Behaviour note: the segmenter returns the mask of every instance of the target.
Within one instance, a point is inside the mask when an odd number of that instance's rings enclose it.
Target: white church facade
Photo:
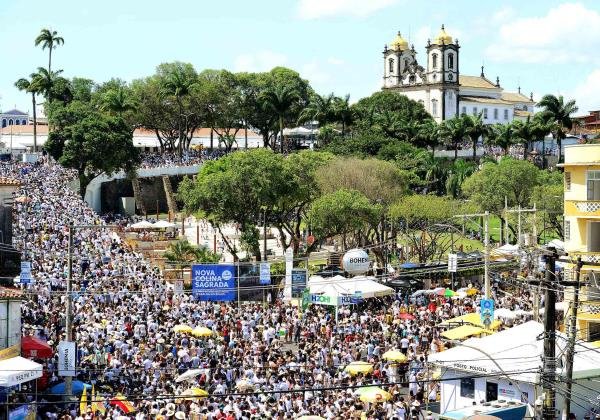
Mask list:
[[[534,113],[534,103],[532,95],[528,97],[520,93],[520,86],[517,92],[506,92],[500,85],[499,77],[494,83],[485,77],[483,66],[480,76],[460,75],[459,42],[447,33],[443,25],[440,31],[433,41],[429,40],[426,47],[426,63],[424,67],[418,63],[414,46],[409,47],[408,43],[399,33],[389,46],[385,46],[383,53],[384,62],[383,89],[395,91],[423,104],[425,108],[438,123],[464,113],[475,115],[481,113],[485,124],[507,123],[515,119],[525,119]]]

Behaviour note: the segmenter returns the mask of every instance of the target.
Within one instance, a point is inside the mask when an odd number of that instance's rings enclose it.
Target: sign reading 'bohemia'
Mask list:
[[[58,376],[76,376],[76,347],[75,342],[60,341],[58,348],[58,354],[59,358],[58,363]]]
[[[192,266],[192,292],[195,298],[202,301],[233,301],[236,297],[236,280],[235,276],[236,270],[235,265],[229,264],[196,264]]]

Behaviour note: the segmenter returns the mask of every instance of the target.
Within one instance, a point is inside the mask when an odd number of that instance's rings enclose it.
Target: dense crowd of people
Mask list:
[[[225,154],[225,151],[221,150],[208,151],[203,149],[199,150],[190,149],[185,151],[181,154],[174,152],[145,152],[141,154],[141,162],[138,168],[145,169],[163,167],[186,166],[196,165],[208,160],[213,160],[217,159]]]
[[[331,310],[324,306],[311,306],[305,311],[292,304],[280,302],[266,307],[249,302],[241,304],[196,301],[189,293],[176,294],[158,271],[120,239],[118,230],[101,228],[106,221],[94,213],[68,185],[75,173],[46,160],[36,164],[0,163],[0,175],[17,179],[23,184],[15,195],[26,198],[15,202],[14,225],[15,243],[32,263],[34,283],[28,286],[22,308],[24,334],[34,335],[48,342],[56,353],[57,344],[66,337],[65,323],[68,235],[68,224],[98,226],[76,229],[73,244],[73,336],[77,343],[77,380],[93,385],[97,393],[86,412],[80,413],[78,403],[68,409],[40,390],[38,413],[49,419],[131,418],[140,419],[285,419],[317,414],[326,418],[401,419],[427,416],[426,406],[437,399],[437,386],[426,364],[427,355],[445,348],[437,324],[443,320],[476,310],[478,297],[448,298],[436,295],[397,295],[366,300],[357,310],[342,306],[337,324]],[[392,396],[379,402],[363,402],[357,394],[367,385],[380,386]],[[56,356],[44,362],[51,386],[64,380],[57,373]],[[182,324],[211,329],[209,337],[195,337],[174,327]],[[373,366],[368,372],[355,374],[346,368],[353,361],[367,361]],[[136,410],[130,412],[109,403],[116,394],[123,395]],[[399,350],[408,358],[400,364],[382,358],[387,350]],[[190,387],[197,387],[209,393],[205,398],[184,397]],[[505,298],[507,306],[530,306],[527,299]],[[177,378],[191,370],[194,374],[183,380]],[[13,397],[33,399],[33,393]],[[126,224],[125,218],[110,223]]]

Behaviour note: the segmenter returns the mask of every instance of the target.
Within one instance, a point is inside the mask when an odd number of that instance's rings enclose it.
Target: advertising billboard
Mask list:
[[[232,301],[236,300],[236,267],[232,264],[194,264],[192,267],[192,292],[194,297],[201,301]]]

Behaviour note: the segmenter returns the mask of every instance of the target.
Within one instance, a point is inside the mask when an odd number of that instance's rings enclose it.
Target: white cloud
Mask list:
[[[513,8],[509,6],[503,8],[496,11],[491,17],[491,22],[495,24],[500,24],[504,23],[509,20],[514,18],[515,14],[515,12]]]
[[[586,114],[588,111],[600,109],[600,67],[594,70],[578,85],[575,88],[568,97],[568,99],[575,99],[579,108],[578,114]]]
[[[565,3],[549,10],[545,16],[517,19],[513,19],[500,25],[499,36],[497,40],[486,48],[485,54],[490,59],[503,62],[545,63],[566,63],[570,62],[583,63],[600,60],[597,51],[600,46],[600,13],[594,10],[588,9],[580,3]],[[496,17],[501,18],[503,13],[497,13]],[[504,19],[508,19],[510,15],[505,13]]]
[[[328,64],[336,66],[339,66],[345,64],[344,60],[341,59],[337,57],[329,57],[327,60]]]
[[[316,19],[325,17],[338,16],[342,15],[346,16],[365,17],[377,11],[395,4],[400,0],[300,0],[298,5],[297,12],[298,16],[303,19]]]
[[[236,57],[234,64],[234,68],[236,72],[257,72],[268,71],[277,66],[284,66],[287,62],[287,57],[283,54],[282,54],[267,50],[263,50],[255,53],[245,53]]]

